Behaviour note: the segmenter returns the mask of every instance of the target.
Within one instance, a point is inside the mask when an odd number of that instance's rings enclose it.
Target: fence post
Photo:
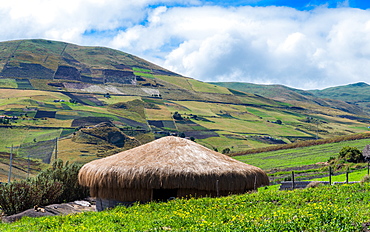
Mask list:
[[[296,188],[295,187],[295,182],[294,175],[294,171],[292,171],[292,189]]]
[[[10,155],[9,170],[8,178],[8,182],[9,184],[11,180],[12,170],[13,155],[13,145],[12,143]]]
[[[369,175],[370,173],[369,174],[370,164],[370,160],[368,163],[367,171],[367,175]]]
[[[57,160],[58,150],[58,137],[56,137],[55,140],[55,155],[54,160]]]
[[[27,174],[27,178],[29,178],[30,170],[30,153],[28,153],[28,167]]]
[[[329,167],[329,185],[333,184],[332,183],[332,169],[330,165]]]
[[[346,184],[348,184],[349,174],[349,169],[347,166],[346,177]]]

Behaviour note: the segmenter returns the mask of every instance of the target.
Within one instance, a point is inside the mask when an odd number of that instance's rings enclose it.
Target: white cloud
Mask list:
[[[123,0],[57,0],[11,0],[13,1],[0,0],[0,39],[5,40],[9,39],[37,37],[68,41],[80,43],[84,42],[83,36],[85,32],[90,30],[97,31],[117,30],[117,28],[125,28],[134,26],[144,20],[147,14],[147,9],[148,5],[161,3],[166,4],[187,4],[185,3],[197,4],[197,0]]]
[[[258,83],[278,83],[300,88],[319,88],[368,80],[370,76],[367,71],[370,64],[370,11],[348,8],[328,9],[322,7],[312,11],[299,11],[284,7],[264,7],[256,8],[250,7],[230,8],[208,7],[195,8],[180,8],[168,9],[160,15],[160,25],[148,23],[145,27],[140,28],[141,35],[128,46],[121,46],[123,50],[135,48],[144,56],[150,57],[152,51],[161,50],[172,38],[181,42],[164,56],[161,64],[170,69],[189,76],[205,81],[242,81]],[[153,38],[162,40],[162,42],[150,43]],[[128,29],[122,34],[129,34],[132,29]],[[144,47],[151,43],[150,50]]]
[[[300,88],[319,88],[369,80],[367,69],[370,65],[370,11],[348,8],[348,1],[341,1],[338,9],[329,9],[322,5],[311,11],[300,11],[286,7],[234,7],[200,6],[200,0],[67,0],[62,1],[50,0],[16,0],[10,1],[0,0],[0,40],[7,40],[23,38],[42,38],[60,40],[85,45],[96,45],[114,47],[157,63],[181,74],[205,81],[241,81],[257,83],[278,83]],[[194,7],[173,7],[174,4],[189,5]],[[148,5],[156,5],[155,9]]]

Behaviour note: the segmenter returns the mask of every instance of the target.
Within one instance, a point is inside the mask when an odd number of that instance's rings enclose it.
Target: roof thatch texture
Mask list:
[[[124,151],[114,155],[85,164],[81,169],[79,173],[79,184],[90,187],[92,196],[109,199],[134,200],[144,200],[140,198],[150,199],[150,189],[185,189],[190,190],[184,192],[196,193],[196,189],[202,192],[216,192],[242,193],[260,186],[269,185],[269,180],[265,172],[259,168],[241,162],[220,153],[216,152],[189,140],[177,137],[167,136],[132,149]]]

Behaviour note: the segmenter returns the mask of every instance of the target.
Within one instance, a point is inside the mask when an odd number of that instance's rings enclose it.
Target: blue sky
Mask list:
[[[191,3],[187,2],[188,3],[182,3],[176,2],[172,3],[166,3],[167,6],[179,6],[202,5],[211,5],[229,7],[252,6],[262,7],[271,6],[280,6],[291,7],[300,10],[310,10],[318,6],[325,6],[329,8],[335,8],[345,5],[349,7],[355,8],[366,9],[370,8],[370,1],[360,0],[339,1],[335,0],[329,0],[325,1],[319,0],[262,0],[235,0],[231,1],[211,0],[199,0],[201,1]],[[161,4],[153,4],[157,6]]]
[[[370,8],[370,1],[359,0],[343,1],[330,0],[326,1],[316,0],[289,0],[291,1],[283,0],[252,0],[220,1],[210,1],[204,0],[200,2],[202,2],[205,4],[219,5],[224,6],[245,6],[245,5],[265,7],[268,6],[283,6],[290,7],[301,10],[310,10],[317,6],[321,6],[325,5],[330,8],[335,8],[339,5],[348,4],[349,7],[364,9]]]
[[[280,84],[303,89],[317,89],[358,82],[369,82],[370,52],[370,1],[348,0],[335,1],[301,0],[292,1],[276,0],[213,1],[201,0],[35,0],[0,0],[0,41],[19,39],[40,38],[69,42],[81,45],[92,45],[109,47],[133,54],[186,76],[203,81],[236,81],[263,84]]]

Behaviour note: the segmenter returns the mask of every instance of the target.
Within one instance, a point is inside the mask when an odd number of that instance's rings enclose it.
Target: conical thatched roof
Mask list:
[[[269,181],[267,175],[261,169],[241,162],[220,153],[216,152],[189,140],[177,137],[168,136],[129,150],[101,159],[93,161],[84,165],[79,172],[79,181],[81,185],[90,187],[92,196],[101,197],[108,197],[113,195],[107,193],[106,190],[113,191],[117,189],[193,189],[205,191],[216,191],[243,192],[264,185],[268,185]]]

